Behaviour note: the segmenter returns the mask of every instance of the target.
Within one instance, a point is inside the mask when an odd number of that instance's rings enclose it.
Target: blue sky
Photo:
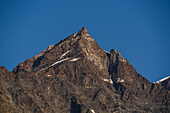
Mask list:
[[[86,0],[84,1],[76,0],[10,0],[0,0],[0,46],[1,50],[0,57],[0,65],[6,66],[8,70],[12,71],[15,66],[29,58],[31,58],[45,49],[50,45],[55,44],[62,39],[75,32],[78,32],[84,25],[91,35],[103,49],[109,51],[114,48],[120,52],[135,68],[142,75],[152,82],[156,81],[170,74],[170,45],[169,47],[170,39],[170,0],[98,0]]]

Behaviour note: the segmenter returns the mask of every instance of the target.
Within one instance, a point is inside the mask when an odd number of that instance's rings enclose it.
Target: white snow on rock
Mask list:
[[[105,50],[104,49],[105,52],[110,54],[110,52],[109,52]]]
[[[44,70],[53,66],[57,64],[67,60],[71,58],[66,58],[61,60],[60,60],[56,62],[51,65],[44,68],[37,72],[40,72]]]
[[[69,51],[65,52],[65,53],[61,55],[60,59],[62,59],[65,55],[69,53],[71,51]]]
[[[118,78],[117,82],[121,82],[120,83],[124,82],[124,80],[119,78]]]
[[[70,61],[74,62],[72,61],[76,61],[80,59],[81,58],[74,58],[70,60]]]
[[[75,32],[74,37],[76,37],[77,33],[76,34]]]
[[[166,77],[156,82],[153,83],[159,83],[165,81],[165,80],[170,78],[170,76]]]
[[[113,84],[113,81],[110,79],[103,79],[103,81],[108,82],[112,84]]]
[[[93,110],[90,111],[93,113],[95,113],[95,111]]]
[[[66,58],[64,59],[63,59],[52,64],[50,67],[62,62],[71,58]]]
[[[113,82],[110,78],[109,81],[112,85],[113,83]]]

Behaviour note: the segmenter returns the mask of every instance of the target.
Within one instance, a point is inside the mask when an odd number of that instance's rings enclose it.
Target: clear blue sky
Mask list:
[[[135,68],[142,75],[152,82],[156,81],[170,74],[170,1],[168,0],[83,0],[85,1],[77,0],[8,0],[0,0],[0,46],[1,50],[0,57],[0,65],[6,66],[8,70],[12,71],[15,66],[29,58],[34,56],[42,51],[52,44],[56,44],[60,40],[65,38],[74,32],[78,32],[84,25],[89,32],[102,48],[109,51],[113,48],[119,51]]]

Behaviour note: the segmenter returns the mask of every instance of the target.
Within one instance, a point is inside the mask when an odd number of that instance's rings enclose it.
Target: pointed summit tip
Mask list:
[[[84,27],[80,30],[84,31],[87,31],[86,27]]]
[[[77,35],[84,36],[90,36],[86,28],[87,27],[84,27],[81,29],[80,30],[77,34]]]

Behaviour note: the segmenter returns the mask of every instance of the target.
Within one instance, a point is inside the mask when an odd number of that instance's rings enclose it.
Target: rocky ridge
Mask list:
[[[63,40],[54,45],[52,45],[36,56],[25,61],[19,64],[14,68],[13,72],[9,72],[5,67],[0,67],[0,112],[25,113],[25,112],[36,113],[47,113],[45,112],[54,113],[95,113],[132,112],[158,112],[169,113],[169,97],[170,93],[169,90],[156,83],[155,84],[150,82],[139,74],[129,62],[125,58],[121,56],[119,52],[113,49],[109,53],[104,51],[90,35],[84,26],[78,33],[74,33]]]

